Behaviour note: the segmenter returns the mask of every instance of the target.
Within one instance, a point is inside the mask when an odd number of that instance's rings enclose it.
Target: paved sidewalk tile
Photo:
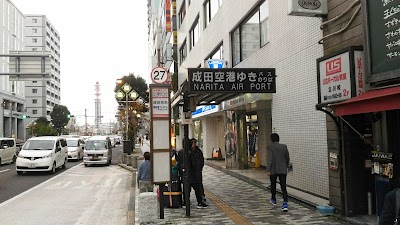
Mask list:
[[[343,221],[339,221],[334,217],[321,216],[312,209],[299,204],[295,202],[289,202],[289,212],[282,212],[280,208],[282,203],[281,196],[278,197],[278,203],[275,207],[269,203],[270,193],[262,189],[205,165],[203,173],[204,187],[224,203],[234,210],[233,214],[237,213],[246,218],[250,223],[255,224],[271,225],[280,224],[294,224],[298,225],[305,224],[321,224],[325,225],[346,224],[350,224]],[[153,224],[174,224],[178,225],[195,224],[231,225],[236,224],[230,219],[235,216],[230,212],[230,217],[213,204],[212,199],[207,199],[208,208],[204,209],[197,209],[193,190],[191,196],[192,207],[191,208],[191,217],[185,217],[185,209],[181,208],[175,209],[165,208],[165,219]]]

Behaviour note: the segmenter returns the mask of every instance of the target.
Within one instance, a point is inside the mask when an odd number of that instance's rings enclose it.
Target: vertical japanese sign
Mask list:
[[[170,32],[172,31],[171,22],[171,0],[166,0],[166,8],[165,6],[166,13],[165,11],[166,19],[166,32]]]
[[[171,178],[171,159],[170,155],[171,149],[171,134],[170,129],[171,125],[170,116],[170,108],[169,95],[170,85],[166,84],[150,84],[150,112],[151,116],[150,127],[150,145],[151,161],[152,175],[151,179],[153,183],[158,184],[164,184],[170,182]]]
[[[361,1],[363,9],[362,15],[364,16],[365,37],[366,56],[366,71],[368,75],[367,79],[368,83],[378,82],[400,77],[400,0],[366,0]]]
[[[365,68],[364,56],[364,52],[362,51],[354,51],[354,63],[355,67],[356,87],[356,95],[360,95],[364,93],[369,88],[369,84],[366,83]]]

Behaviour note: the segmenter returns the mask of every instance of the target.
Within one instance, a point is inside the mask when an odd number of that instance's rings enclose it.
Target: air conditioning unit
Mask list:
[[[316,16],[324,16],[328,14],[328,11],[327,0],[288,0],[288,15],[301,16],[315,17]]]

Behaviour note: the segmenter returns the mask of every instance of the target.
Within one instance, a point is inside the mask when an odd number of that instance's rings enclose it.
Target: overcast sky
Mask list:
[[[71,113],[76,115],[80,125],[84,124],[84,112],[87,107],[88,123],[94,124],[95,107],[94,103],[95,95],[95,82],[100,81],[101,95],[103,122],[115,121],[116,104],[113,90],[117,79],[132,72],[136,75],[144,78],[149,85],[150,78],[148,69],[147,18],[147,0],[114,0],[110,1],[88,0],[11,0],[23,14],[45,14],[59,33],[61,38],[61,104],[67,106]]]

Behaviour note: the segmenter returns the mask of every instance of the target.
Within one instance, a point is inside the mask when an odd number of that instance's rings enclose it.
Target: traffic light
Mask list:
[[[72,117],[74,117],[74,115],[68,114],[67,117],[69,119]]]
[[[24,115],[23,114],[22,119],[30,118],[30,116],[28,115]]]

